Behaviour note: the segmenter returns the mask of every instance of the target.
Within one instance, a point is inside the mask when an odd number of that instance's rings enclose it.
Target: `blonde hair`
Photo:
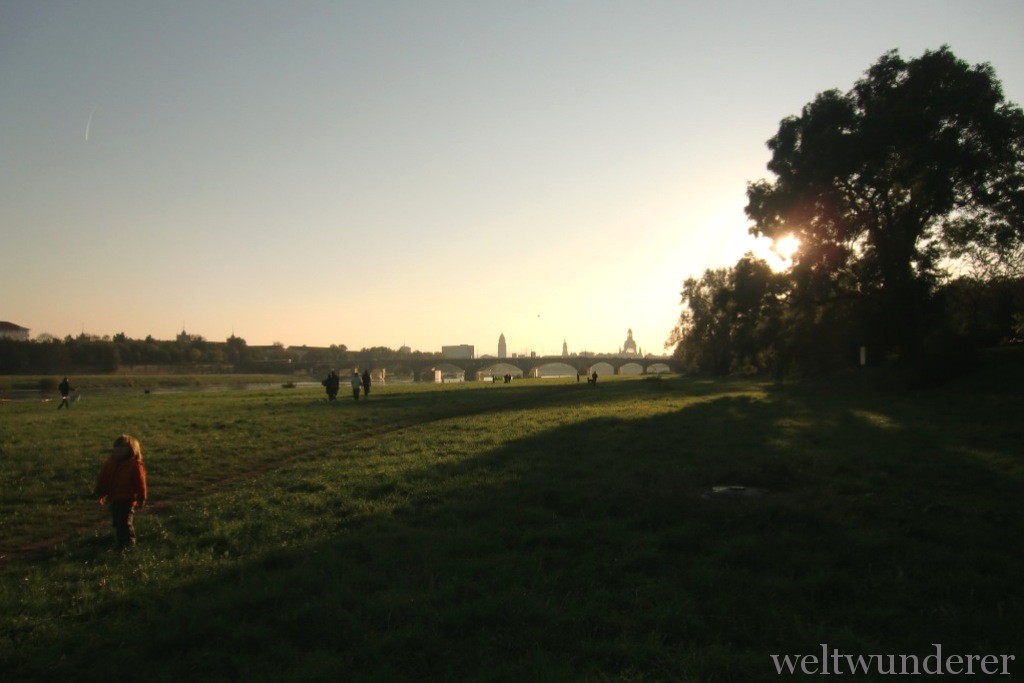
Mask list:
[[[137,460],[142,461],[142,455],[140,442],[132,436],[127,434],[123,434],[114,440],[113,446],[115,449],[126,446],[132,451],[132,458]]]

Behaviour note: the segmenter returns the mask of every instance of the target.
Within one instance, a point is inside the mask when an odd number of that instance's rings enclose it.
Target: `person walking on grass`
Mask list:
[[[58,386],[58,389],[61,395],[62,399],[57,409],[60,409],[65,407],[70,408],[69,399],[70,393],[75,390],[70,384],[66,375]]]
[[[334,370],[331,370],[328,376],[322,383],[326,390],[328,401],[332,402],[336,399],[340,386],[340,378]]]
[[[362,374],[361,379],[364,399],[367,398],[370,390],[371,382],[371,378],[370,373],[367,368]]]
[[[353,394],[354,400],[358,402],[362,384],[362,380],[358,372],[358,369],[353,370],[350,382]]]
[[[124,434],[114,440],[111,453],[103,465],[94,490],[94,495],[99,496],[100,505],[109,504],[114,529],[119,549],[134,546],[136,542],[136,535],[133,523],[134,512],[143,508],[148,498],[147,478],[139,441],[130,435]]]

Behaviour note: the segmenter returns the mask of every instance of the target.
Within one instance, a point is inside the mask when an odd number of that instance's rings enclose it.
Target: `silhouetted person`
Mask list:
[[[60,393],[63,398],[58,406],[58,409],[65,407],[70,408],[69,399],[69,395],[74,389],[70,384],[68,378],[65,376],[58,387]]]
[[[371,382],[371,378],[369,370],[367,368],[362,374],[361,380],[364,398],[368,397],[370,390]]]
[[[357,370],[353,370],[352,375],[350,380],[350,384],[352,389],[353,395],[354,400],[358,401],[360,393],[362,387],[362,383],[361,378]]]
[[[588,383],[594,384],[596,385],[598,377],[598,374],[595,370],[590,377],[588,379]]]
[[[340,387],[340,378],[334,370],[333,369],[322,383],[324,387],[329,401],[335,401]]]

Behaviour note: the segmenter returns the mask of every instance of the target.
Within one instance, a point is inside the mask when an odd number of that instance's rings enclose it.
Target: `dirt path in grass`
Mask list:
[[[575,385],[562,385],[549,388],[553,391],[526,392],[509,397],[504,401],[472,406],[425,419],[401,421],[346,435],[345,444],[351,444],[375,440],[384,436],[392,436],[403,430],[501,410],[511,410],[540,405],[581,389]],[[182,493],[147,504],[141,514],[152,514],[173,507],[182,501],[203,497],[226,487],[291,465],[309,458],[308,453],[277,459],[272,458],[263,464],[237,472]],[[56,552],[55,547],[84,533],[108,528],[109,522],[75,524],[64,533],[28,544],[12,548],[0,548],[0,572],[15,563],[42,559]]]

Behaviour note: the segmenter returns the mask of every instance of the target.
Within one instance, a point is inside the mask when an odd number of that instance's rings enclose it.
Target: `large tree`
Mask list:
[[[675,353],[689,373],[716,374],[765,370],[774,363],[774,342],[779,333],[779,318],[786,285],[782,277],[772,271],[767,263],[747,254],[732,268],[708,269],[699,280],[691,277],[685,281],[681,295],[686,306],[667,344],[676,346]]]
[[[747,215],[754,222],[750,233],[776,239],[793,234],[801,243],[792,267],[793,305],[820,306],[839,299],[862,298],[875,313],[869,335],[903,354],[915,352],[926,328],[925,311],[946,259],[966,255],[982,258],[1017,253],[1024,240],[1024,115],[1019,107],[1006,101],[992,68],[986,64],[970,66],[944,47],[907,62],[895,51],[885,53],[847,93],[831,90],[820,94],[796,116],[785,118],[768,145],[772,153],[768,168],[776,178],[749,183]]]

